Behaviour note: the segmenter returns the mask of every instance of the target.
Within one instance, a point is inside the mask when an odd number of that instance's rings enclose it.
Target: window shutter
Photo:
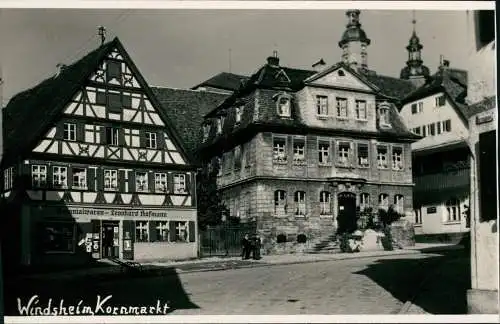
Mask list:
[[[63,138],[64,127],[64,123],[60,122],[55,125],[54,125],[56,129],[55,139],[57,139],[62,140]]]
[[[73,185],[73,171],[71,166],[67,166],[66,168],[67,172],[66,174],[67,178],[67,184],[68,188],[71,188]]]
[[[136,172],[132,171],[130,172],[129,173],[129,192],[135,192],[136,190],[135,173]]]
[[[191,179],[192,173],[186,173],[185,176],[185,189],[187,193],[191,193],[192,192],[191,187]]]
[[[85,140],[85,123],[76,123],[76,141],[84,142]]]
[[[150,221],[148,222],[149,230],[149,241],[151,242],[155,242],[157,240],[156,225],[156,221]]]
[[[157,132],[157,148],[161,150],[166,149],[165,139],[164,135],[165,136],[163,132]]]
[[[89,191],[96,191],[95,184],[96,175],[96,171],[97,169],[92,168],[88,168],[87,171],[87,184]]]
[[[119,170],[118,173],[118,187],[120,192],[125,192],[125,171],[123,170]]]
[[[188,223],[189,229],[188,227],[189,235],[189,242],[195,242],[196,240],[196,235],[195,222],[193,221],[189,221]]]
[[[95,188],[95,191],[103,191],[104,189],[104,177],[103,172],[104,172],[102,167],[100,167],[96,169],[96,175],[95,175],[97,182],[97,188]]]
[[[175,223],[177,223],[173,221],[169,221],[169,232],[170,242],[174,242],[175,240],[176,232]]]
[[[118,133],[119,133],[118,138],[119,136],[118,141],[119,146],[126,146],[124,130],[123,128],[119,128]]]
[[[148,188],[149,192],[154,192],[154,187],[155,183],[154,174],[153,172],[147,172],[148,180]]]
[[[106,133],[108,127],[104,126],[101,126],[100,129],[100,134],[101,144],[107,144]]]
[[[146,146],[146,138],[145,131],[141,129],[140,132],[140,146],[141,148],[145,148]]]

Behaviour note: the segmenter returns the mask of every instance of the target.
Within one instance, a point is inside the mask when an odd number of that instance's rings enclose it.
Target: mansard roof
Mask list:
[[[89,53],[77,61],[67,66],[56,75],[45,80],[37,85],[14,96],[3,110],[4,123],[3,127],[4,137],[4,157],[2,164],[9,163],[27,153],[53,124],[58,117],[62,115],[64,109],[73,96],[85,85],[91,74],[95,72],[104,58],[114,49],[118,49],[137,79],[143,90],[149,97],[154,107],[160,106],[148,85],[129,56],[117,36],[111,41],[104,44]],[[168,131],[181,154],[189,160],[191,160],[170,121],[161,108],[158,113],[164,122]]]

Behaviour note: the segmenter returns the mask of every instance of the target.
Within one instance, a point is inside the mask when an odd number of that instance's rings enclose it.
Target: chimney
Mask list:
[[[64,64],[58,63],[56,66],[56,73],[54,77],[56,78],[57,77],[63,72],[66,67],[66,65]]]
[[[322,57],[321,59],[312,65],[312,67],[314,70],[314,71],[318,72],[322,71],[325,67],[326,63]]]
[[[273,56],[269,56],[267,59],[267,64],[270,66],[276,67],[279,66],[279,60],[278,53],[275,49],[275,51],[273,51]]]

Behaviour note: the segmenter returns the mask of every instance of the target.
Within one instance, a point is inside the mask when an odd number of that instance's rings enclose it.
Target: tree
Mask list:
[[[217,189],[217,176],[220,165],[217,161],[205,164],[202,168],[198,170],[197,177],[197,196],[198,218],[198,224],[200,229],[205,229],[207,225],[217,225],[222,223],[223,217],[229,215],[229,212],[227,208],[224,204]]]

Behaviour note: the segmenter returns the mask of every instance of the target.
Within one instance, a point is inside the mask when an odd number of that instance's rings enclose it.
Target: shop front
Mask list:
[[[56,206],[47,205],[23,206],[21,220],[21,255],[23,264],[83,263],[104,258],[114,258],[139,261],[143,260],[182,259],[197,257],[198,248],[197,236],[196,209],[150,208],[132,208],[60,205]]]

